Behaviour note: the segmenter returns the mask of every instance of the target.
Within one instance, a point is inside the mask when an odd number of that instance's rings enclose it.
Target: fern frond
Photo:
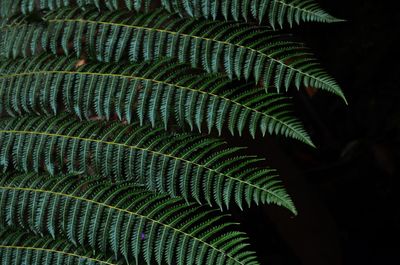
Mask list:
[[[112,10],[117,10],[119,9],[124,10],[128,10],[140,12],[148,12],[155,9],[156,1],[146,0],[125,0],[121,1],[117,0],[66,0],[61,1],[55,0],[43,0],[39,1],[35,0],[1,0],[0,17],[4,18],[8,18],[21,13],[27,15],[37,12],[51,10],[56,10],[65,7],[73,7],[77,6],[83,9],[87,8],[91,6],[95,6],[99,10],[105,9]]]
[[[321,8],[319,4],[314,0],[221,0],[198,1],[190,0],[161,0],[162,7],[172,13],[176,12],[183,16],[200,17],[216,19],[221,16],[228,20],[234,20],[236,21],[254,19],[261,24],[268,23],[274,28],[278,25],[282,28],[287,22],[292,27],[294,23],[299,24],[302,22],[322,22],[329,23],[343,21],[334,17]],[[50,0],[46,1],[24,0],[4,0],[3,7],[0,12],[0,16],[7,17],[20,12],[27,14],[40,10],[55,10],[64,7],[69,7],[78,6],[84,9],[88,4],[95,5],[98,9],[119,10],[143,11],[150,12],[151,0],[126,0],[122,1],[114,0],[110,1],[100,0],[88,0],[84,1],[66,0],[62,1]]]
[[[118,123],[105,123],[96,121],[80,122],[69,116],[61,116],[48,118],[27,116],[23,118],[3,119],[0,124],[0,167],[4,171],[13,166],[18,170],[39,172],[44,169],[52,174],[60,171],[89,173],[93,171],[104,176],[119,180],[134,179],[139,183],[144,183],[148,189],[176,196],[181,196],[187,200],[195,199],[200,203],[216,204],[222,208],[224,203],[227,208],[233,199],[241,208],[245,200],[250,206],[250,202],[273,203],[283,206],[296,213],[293,203],[276,177],[276,170],[259,167],[259,158],[243,155],[242,148],[226,148],[224,142],[216,139],[190,134],[167,133],[161,128],[140,127],[137,123],[129,126]]]
[[[170,12],[177,12],[183,16],[200,17],[216,19],[222,15],[227,20],[234,20],[236,21],[254,19],[261,24],[268,23],[274,30],[278,25],[282,29],[287,22],[292,27],[294,23],[299,24],[302,22],[317,22],[330,23],[343,21],[332,16],[320,7],[320,5],[314,0],[220,0],[210,0],[205,2],[190,0],[162,0],[163,7]]]
[[[82,178],[73,176],[55,177],[37,176],[33,174],[19,175],[3,174],[0,179],[0,222],[7,226],[18,225],[40,234],[65,235],[74,245],[89,246],[106,254],[111,253],[116,257],[123,257],[130,264],[143,256],[147,264],[175,264],[179,265],[190,264],[258,264],[253,252],[249,251],[247,240],[243,233],[236,231],[236,225],[214,210],[186,203],[183,199],[154,194],[129,182],[115,185],[103,178],[89,177]]]
[[[188,124],[192,130],[196,127],[200,132],[205,124],[209,132],[216,127],[219,133],[225,128],[229,128],[233,136],[237,132],[241,135],[246,126],[254,138],[256,132],[285,135],[312,145],[310,138],[299,121],[291,116],[287,103],[282,96],[275,94],[266,94],[250,84],[236,85],[220,75],[208,74],[192,69],[186,65],[177,63],[170,59],[165,59],[154,63],[126,64],[106,64],[87,63],[77,67],[81,61],[65,57],[56,58],[48,55],[17,61],[11,60],[0,65],[0,102],[0,114],[6,112],[13,117],[25,113],[56,114],[66,110],[82,118],[90,119],[94,115],[100,118],[109,120],[116,115],[121,120],[130,123],[138,120],[142,124],[146,121],[150,121],[153,127],[161,121],[166,129],[170,121],[180,124]]]
[[[345,99],[343,93],[335,80],[324,71],[311,53],[303,44],[291,41],[287,37],[262,27],[253,26],[241,23],[201,20],[186,18],[180,18],[175,15],[167,14],[160,10],[147,14],[134,14],[123,12],[112,12],[100,13],[92,9],[83,12],[79,9],[71,9],[67,8],[48,14],[42,24],[28,24],[4,29],[0,49],[1,55],[11,58],[36,54],[43,50],[57,54],[61,52],[60,46],[66,55],[75,50],[79,57],[86,50],[91,57],[104,62],[118,61],[128,55],[131,62],[158,59],[164,57],[178,58],[180,62],[189,63],[195,68],[202,68],[209,72],[224,72],[231,78],[246,79],[251,78],[263,86],[267,89],[275,86],[278,92],[288,90],[291,85],[319,88],[334,93]]]
[[[48,237],[44,237],[36,236],[31,233],[10,229],[0,231],[0,263],[6,265],[12,264],[47,265],[79,264],[106,265],[110,265],[125,264],[121,261],[116,261],[111,258],[106,258],[100,254],[96,254],[91,251],[76,247],[64,240],[55,240]]]

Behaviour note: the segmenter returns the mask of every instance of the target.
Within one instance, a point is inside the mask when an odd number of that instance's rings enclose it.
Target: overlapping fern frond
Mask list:
[[[200,203],[216,204],[220,207],[229,206],[233,199],[241,208],[243,202],[272,203],[283,206],[296,213],[294,205],[284,189],[276,178],[276,170],[259,167],[260,158],[244,155],[241,148],[235,147],[227,148],[222,140],[186,133],[166,133],[163,128],[152,128],[135,123],[129,126],[113,122],[106,123],[96,121],[80,122],[69,116],[61,116],[48,118],[27,116],[23,118],[4,119],[0,121],[0,167],[5,171],[13,167],[19,170],[28,171],[33,170],[38,172],[44,169],[53,174],[64,171],[89,173],[93,171],[104,176],[119,180],[133,179],[139,183],[144,183],[148,189],[176,196],[181,196],[187,200],[195,199]]]
[[[44,237],[36,236],[31,233],[21,231],[13,229],[8,229],[0,231],[0,263],[4,265],[16,264],[37,265],[52,265],[56,264],[61,265],[65,264],[84,265],[120,265],[125,264],[121,261],[116,261],[109,257],[107,258],[101,254],[86,250],[82,248],[77,248],[70,243],[64,240],[55,240],[48,237]]]
[[[90,177],[83,178],[71,176],[50,178],[45,176],[9,174],[0,176],[0,222],[7,226],[21,226],[36,233],[65,236],[76,245],[89,246],[104,253],[111,253],[116,257],[123,257],[129,264],[143,257],[147,264],[175,264],[179,265],[198,264],[258,264],[253,252],[248,250],[247,238],[240,232],[236,232],[236,226],[224,216],[204,207],[187,204],[184,200],[177,198],[172,199],[165,195],[156,195],[128,182],[116,185],[102,178]]]
[[[255,19],[261,24],[268,23],[274,28],[278,25],[282,28],[287,22],[291,26],[295,23],[310,21],[317,22],[327,22],[325,23],[343,21],[332,16],[320,7],[318,3],[314,0],[214,0],[203,1],[188,0],[161,0],[162,7],[172,13],[177,12],[183,16],[200,17],[216,19],[221,16],[228,20],[233,20],[237,21],[244,20]],[[152,9],[151,0],[126,0],[122,1],[116,0],[107,1],[103,0],[88,0],[84,1],[74,0],[66,0],[62,1],[50,0],[41,1],[29,0],[4,0],[4,7],[0,12],[1,16],[6,17],[21,12],[25,14],[31,13],[37,10],[53,10],[64,7],[71,6],[78,6],[84,8],[89,4],[96,5],[97,9],[102,9],[106,8],[112,10],[124,9],[147,12]]]
[[[289,36],[274,29],[309,21],[320,22],[340,21],[321,9],[314,0],[0,0],[0,173],[0,264],[160,264],[179,265],[227,264],[258,265],[255,254],[249,247],[247,237],[227,215],[205,205],[216,206],[223,210],[236,205],[240,208],[254,204],[274,204],[284,207],[297,214],[293,201],[284,188],[275,169],[265,167],[260,157],[248,155],[242,148],[230,146],[220,139],[201,134],[227,131],[234,135],[250,132],[251,136],[270,134],[283,135],[313,145],[303,126],[292,114],[290,104],[281,93],[293,88],[314,88],[328,91],[346,100],[341,88],[323,68],[309,49]],[[200,134],[187,133],[187,129],[197,130]]]
[[[125,56],[129,56],[129,60],[133,62],[158,59],[164,57],[173,57],[184,63],[190,63],[193,68],[202,68],[209,72],[222,72],[227,74],[230,78],[251,79],[268,89],[274,87],[279,91],[288,90],[293,83],[298,89],[302,86],[318,88],[334,93],[345,99],[343,94],[336,81],[323,70],[310,51],[301,43],[290,41],[287,37],[265,28],[240,23],[212,21],[200,19],[180,18],[175,15],[167,14],[163,11],[159,10],[146,14],[135,14],[123,11],[99,13],[94,9],[85,10],[65,8],[45,15],[44,22],[37,24],[28,24],[9,27],[3,29],[0,45],[0,53],[7,58],[36,54],[44,50],[59,54],[62,49],[67,55],[75,51],[79,56],[86,52],[93,58],[106,62],[118,61]]]
[[[58,1],[56,0],[42,0],[38,1],[34,0],[1,0],[2,7],[0,10],[0,17],[6,18],[14,16],[21,13],[25,15],[42,11],[55,10],[65,7],[73,7],[77,6],[83,9],[91,5],[96,6],[99,11],[102,10],[107,9],[111,11],[116,10],[127,10],[141,12],[148,12],[155,9],[160,4],[156,1],[148,0],[122,0],[124,1],[116,0],[69,0]]]
[[[241,135],[246,127],[254,137],[257,131],[263,133],[280,134],[297,139],[312,145],[311,141],[300,122],[292,116],[287,102],[283,97],[276,94],[266,94],[251,83],[238,85],[218,74],[206,74],[169,59],[159,61],[155,63],[125,64],[83,63],[79,67],[80,60],[64,57],[55,58],[48,55],[16,61],[12,60],[0,64],[0,112],[15,116],[24,113],[58,114],[66,110],[75,114],[80,118],[89,119],[94,116],[110,120],[116,115],[120,120],[129,122],[140,121],[140,125],[149,120],[154,128],[161,121],[166,129],[171,120],[178,124],[188,124],[192,130],[196,128],[200,131],[206,126],[209,132],[215,127],[220,132],[227,127],[233,135],[237,132]]]

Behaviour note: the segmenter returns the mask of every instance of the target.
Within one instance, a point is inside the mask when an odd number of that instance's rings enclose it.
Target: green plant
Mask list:
[[[267,131],[271,134],[282,134],[302,141],[312,145],[311,141],[300,122],[290,114],[290,103],[281,95],[272,93],[267,94],[254,87],[252,83],[234,84],[223,76],[206,74],[201,71],[194,71],[187,65],[177,63],[170,59],[161,60],[156,63],[121,64],[90,63],[77,67],[78,59],[67,57],[56,57],[47,55],[15,61],[5,61],[0,67],[4,105],[2,111],[12,116],[35,113],[52,114],[56,115],[62,111],[67,111],[75,114],[80,118],[90,119],[94,115],[100,118],[109,120],[116,115],[120,121],[126,120],[129,124],[138,120],[142,126],[148,120],[154,128],[160,122],[167,129],[172,120],[172,124],[189,125],[192,131],[195,127],[201,132],[205,125],[209,132],[215,127],[220,134],[226,126],[233,135],[237,133],[241,134],[246,128],[254,137],[259,130],[264,136]],[[15,87],[9,84],[13,82],[21,84]],[[235,85],[238,89],[232,89]]]
[[[32,264],[36,265],[49,264],[78,264],[111,265],[124,264],[123,262],[111,257],[104,257],[101,253],[96,254],[92,252],[81,248],[77,248],[66,240],[61,239],[55,240],[47,236],[35,236],[28,232],[11,228],[7,229],[3,228],[0,234],[1,264]]]
[[[295,206],[279,180],[276,171],[265,166],[262,158],[243,154],[242,148],[230,146],[211,134],[215,131],[220,135],[225,131],[240,135],[247,131],[253,137],[277,134],[293,138],[312,146],[312,142],[300,121],[292,114],[290,101],[281,93],[293,87],[312,87],[331,92],[346,100],[340,87],[322,68],[309,50],[290,36],[274,31],[275,27],[307,21],[330,22],[338,21],[309,0],[233,1],[206,1],[162,0],[160,9],[151,1],[71,1],[20,1],[2,0],[0,4],[0,116],[0,170],[0,224],[3,239],[0,248],[0,258],[7,261],[11,256],[22,260],[36,254],[36,264],[51,264],[56,257],[61,265],[81,255],[89,262],[103,264],[147,263],[168,264],[258,264],[244,234],[238,231],[228,215],[220,213],[235,205],[242,209],[253,204],[278,204],[297,214]],[[49,258],[41,262],[44,252]],[[14,231],[17,227],[29,232]],[[272,28],[258,25],[268,23]],[[216,205],[220,210],[211,210]]]
[[[215,214],[213,210],[197,206],[192,203],[188,204],[180,198],[171,198],[166,195],[158,195],[147,191],[129,181],[115,184],[105,178],[68,176],[60,177],[37,176],[33,174],[23,175],[3,175],[0,188],[2,192],[2,215],[1,222],[10,226],[19,225],[36,233],[43,235],[47,234],[57,238],[64,234],[73,245],[88,246],[105,253],[113,253],[114,257],[123,257],[128,262],[139,261],[139,255],[143,250],[143,257],[149,263],[155,259],[158,263],[165,262],[177,264],[196,263],[203,264],[206,259],[213,263],[245,263],[253,264],[255,259],[254,253],[246,250],[245,238],[242,233],[233,230],[234,224],[223,219],[226,216]],[[182,254],[175,257],[175,253]]]
[[[54,118],[32,117],[5,119],[0,123],[0,131],[3,135],[0,141],[1,150],[0,159],[3,171],[7,170],[10,165],[19,170],[39,172],[43,167],[51,174],[62,172],[80,172],[88,174],[92,171],[118,181],[133,179],[140,183],[144,183],[148,189],[170,194],[172,197],[181,196],[187,200],[194,199],[201,204],[207,202],[211,205],[216,204],[222,208],[224,203],[228,208],[232,199],[241,207],[245,197],[248,204],[252,202],[273,202],[279,205],[283,205],[295,213],[296,211],[290,199],[274,178],[276,174],[274,170],[256,167],[260,158],[245,156],[240,153],[241,148],[227,148],[222,141],[189,134],[173,134],[164,132],[161,128],[140,127],[136,124],[125,126],[119,123],[79,122],[72,117],[60,115]]]
[[[288,40],[286,36],[262,27],[240,23],[213,21],[198,19],[180,18],[175,14],[169,14],[160,9],[150,13],[136,14],[121,11],[117,12],[99,12],[94,8],[89,8],[83,12],[78,8],[66,8],[50,12],[35,24],[28,24],[21,22],[6,29],[3,35],[3,55],[14,58],[21,55],[34,54],[47,51],[57,54],[61,48],[66,55],[74,50],[79,58],[85,52],[92,58],[104,62],[119,61],[128,54],[129,61],[154,60],[164,57],[176,58],[181,62],[190,63],[192,67],[202,68],[209,72],[221,72],[227,74],[231,78],[250,78],[267,89],[273,85],[277,90],[288,89],[293,82],[298,89],[301,84],[327,90],[344,98],[342,91],[333,79],[324,71],[308,49],[301,43]]]

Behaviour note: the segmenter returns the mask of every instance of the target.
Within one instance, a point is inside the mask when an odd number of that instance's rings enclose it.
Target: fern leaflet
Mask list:
[[[187,264],[204,264],[205,260],[209,264],[258,264],[253,252],[248,250],[247,238],[240,232],[236,232],[236,225],[228,220],[225,215],[217,214],[215,210],[188,204],[184,200],[177,198],[172,199],[165,195],[159,195],[146,191],[130,182],[126,182],[116,185],[105,179],[93,177],[82,178],[71,176],[50,178],[45,176],[8,174],[0,178],[0,222],[8,226],[19,225],[36,233],[49,234],[53,236],[64,235],[75,245],[89,246],[106,254],[111,252],[115,257],[122,257],[130,264],[133,260],[137,261],[143,256],[147,264],[162,263],[182,265]]]
[[[226,148],[224,142],[216,139],[190,134],[167,133],[161,128],[141,127],[136,123],[129,126],[118,123],[80,122],[69,116],[63,116],[48,118],[27,116],[23,118],[11,119],[3,119],[0,123],[0,167],[5,171],[13,164],[16,169],[26,171],[33,170],[37,172],[44,169],[52,174],[60,171],[89,173],[93,171],[104,176],[119,180],[133,179],[146,185],[148,189],[176,196],[181,196],[187,200],[195,199],[200,203],[216,204],[222,208],[224,203],[227,208],[233,199],[241,208],[243,202],[272,203],[283,206],[296,213],[293,203],[276,177],[275,170],[259,167],[260,158],[243,155],[238,147]]]
[[[118,61],[127,56],[131,62],[147,60],[153,60],[165,57],[177,58],[181,63],[190,63],[193,68],[202,68],[209,72],[224,72],[231,78],[246,79],[250,78],[266,88],[276,87],[277,91],[288,90],[291,85],[319,88],[333,93],[345,99],[342,91],[334,79],[325,72],[311,53],[303,44],[291,41],[287,37],[262,27],[247,25],[242,23],[211,21],[199,19],[180,18],[175,15],[169,15],[160,10],[147,14],[134,14],[123,12],[112,12],[98,13],[95,9],[90,9],[82,13],[81,9],[66,9],[49,13],[42,24],[26,24],[4,28],[0,42],[0,53],[7,58],[36,54],[44,50],[59,54],[61,46],[64,53],[69,54],[74,50],[79,56],[86,51],[91,57],[104,62]]]
[[[83,248],[77,248],[65,240],[56,240],[46,237],[35,236],[27,232],[24,232],[13,229],[8,229],[0,232],[0,263],[5,265],[12,264],[46,265],[60,264],[74,264],[111,265],[125,264],[121,261],[115,261],[111,258],[106,258],[99,254],[95,254],[91,251],[84,250]]]
[[[192,131],[195,127],[201,132],[205,124],[209,132],[216,127],[221,135],[223,128],[228,127],[233,136],[236,131],[241,135],[246,126],[254,138],[256,132],[285,135],[312,145],[310,138],[299,121],[291,116],[287,103],[282,96],[275,94],[266,94],[250,84],[236,85],[220,75],[204,74],[185,65],[179,64],[170,59],[162,60],[155,63],[143,63],[131,65],[121,64],[101,64],[89,63],[77,66],[81,61],[64,57],[55,58],[47,55],[18,61],[7,61],[0,65],[0,96],[0,113],[6,112],[13,117],[25,113],[56,114],[66,110],[82,118],[89,119],[94,116],[109,120],[117,115],[118,119],[130,123],[136,120],[142,124],[146,121],[150,121],[153,127],[161,121],[166,130],[170,121],[181,125],[188,124]]]
[[[192,0],[161,0],[162,7],[172,13],[177,12],[183,16],[200,17],[216,19],[222,16],[227,20],[233,20],[237,21],[244,20],[255,19],[261,24],[268,23],[274,28],[278,25],[282,28],[287,22],[292,26],[296,23],[312,21],[329,23],[343,21],[332,16],[320,7],[318,3],[314,0],[221,0],[198,1]],[[119,10],[127,9],[133,11],[147,12],[152,9],[150,0],[126,0],[122,1],[114,0],[110,1],[100,0],[89,0],[83,1],[67,0],[61,1],[51,0],[41,1],[29,0],[5,0],[4,8],[1,9],[0,16],[7,17],[19,13],[28,14],[40,10],[55,10],[63,7],[74,6],[85,8],[88,4],[95,5],[98,9]]]

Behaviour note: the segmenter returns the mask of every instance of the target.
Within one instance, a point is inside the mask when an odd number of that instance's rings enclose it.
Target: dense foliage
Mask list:
[[[308,48],[288,35],[280,33],[274,29],[303,21],[332,22],[339,21],[325,12],[312,0],[217,1],[163,0],[160,7],[148,0],[102,1],[21,1],[1,0],[0,47],[0,165],[0,220],[1,234],[0,257],[4,265],[12,258],[28,262],[34,256],[34,264],[71,264],[127,264],[144,262],[150,264],[258,264],[256,256],[247,242],[247,238],[224,212],[234,203],[242,209],[253,204],[276,204],[298,214],[275,170],[265,166],[261,158],[244,154],[241,147],[230,146],[211,134],[215,129],[220,135],[226,130],[235,135],[248,131],[253,137],[279,134],[314,146],[300,121],[294,117],[289,99],[281,93],[293,88],[310,87],[331,92],[345,100],[343,93],[334,79],[325,72]]]

